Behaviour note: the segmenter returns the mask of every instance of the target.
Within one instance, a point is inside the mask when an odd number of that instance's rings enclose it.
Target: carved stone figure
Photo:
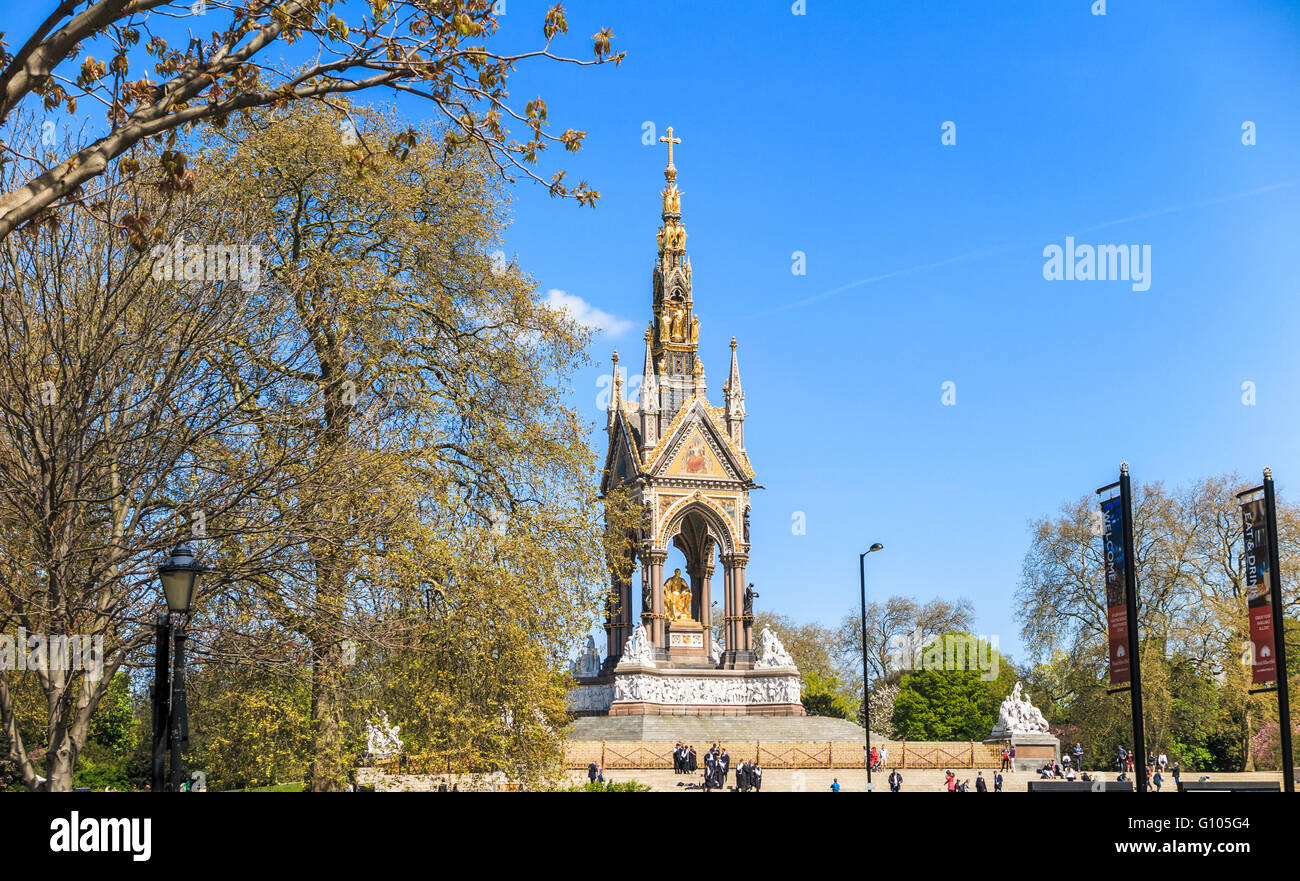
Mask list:
[[[682,307],[674,303],[670,306],[671,312],[670,337],[673,342],[683,342],[685,339],[685,330],[684,326],[685,318],[685,314]]]
[[[999,737],[1019,733],[1048,733],[1048,725],[1041,713],[1028,699],[1022,696],[1022,684],[1018,681],[1012,691],[1001,704],[998,723],[994,728],[991,737]]]
[[[675,185],[671,185],[664,190],[663,207],[664,214],[679,214],[681,194]]]
[[[614,685],[605,685],[591,685],[583,686],[570,690],[566,696],[566,709],[571,712],[607,712],[614,698]]]
[[[795,704],[800,702],[800,684],[798,675],[769,676],[741,679],[728,677],[724,679],[701,676],[668,676],[656,673],[616,674],[613,700],[641,702],[669,705],[716,705]]]
[[[783,667],[795,668],[795,664],[792,657],[775,634],[768,628],[764,628],[760,636],[757,657],[755,664],[756,669]]]
[[[638,623],[624,644],[619,667],[635,664],[648,667],[655,667],[654,652],[644,624]]]
[[[403,748],[403,743],[399,735],[399,726],[389,724],[386,712],[381,711],[378,720],[367,724],[367,750],[374,758],[383,759],[400,754]]]
[[[581,678],[593,677],[599,674],[601,664],[601,660],[593,637],[589,636],[584,650],[574,662],[571,668],[574,676]]]

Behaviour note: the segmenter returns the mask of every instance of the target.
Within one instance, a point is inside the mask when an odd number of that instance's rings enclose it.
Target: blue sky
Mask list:
[[[607,316],[592,349],[598,363],[576,376],[572,399],[593,424],[592,444],[604,451],[599,392],[614,348],[639,370],[665,157],[657,136],[674,125],[703,357],[716,404],[736,335],[748,410],[746,444],[764,490],[755,494],[750,575],[766,609],[833,625],[857,603],[857,553],[879,540],[887,550],[870,558],[870,593],[971,598],[979,628],[1023,661],[1012,597],[1028,542],[1027,523],[1115,478],[1120,459],[1131,462],[1135,480],[1179,483],[1208,474],[1273,466],[1283,495],[1300,492],[1297,240],[1300,227],[1300,5],[1280,2],[1107,2],[1106,16],[1091,15],[1092,0],[866,3],[807,0],[802,16],[786,1],[656,2],[567,2],[570,33],[555,48],[589,58],[588,34],[610,26],[627,58],[619,69],[525,63],[511,80],[517,103],[542,93],[554,125],[589,131],[583,152],[553,157],[604,195],[595,211],[550,199],[538,185],[519,184],[508,246],[543,292],[560,291]],[[1124,281],[1046,281],[1043,250],[1069,236],[1082,244],[1150,246],[1151,285],[1140,293]],[[499,49],[536,49],[546,3],[506,0]],[[11,42],[30,31],[45,5],[7,11]],[[942,405],[943,383],[956,383],[956,405]],[[806,275],[791,273],[794,251],[806,254]],[[946,121],[956,125],[956,145],[940,144]],[[806,535],[791,534],[795,511],[806,515]],[[1242,404],[1242,383],[1255,383],[1256,404]],[[1241,144],[1245,121],[1254,122],[1257,144]],[[400,101],[413,118],[428,112],[417,100]]]
[[[1115,479],[1121,459],[1130,461],[1136,481],[1184,482],[1206,474],[1274,467],[1281,493],[1300,491],[1297,280],[1300,220],[1300,7],[1281,3],[1108,3],[1106,16],[1092,16],[1089,2],[841,4],[808,0],[806,16],[794,16],[789,3],[568,4],[574,53],[589,51],[576,39],[608,25],[629,57],[619,69],[524,68],[516,79],[515,96],[544,95],[554,123],[590,131],[584,151],[565,165],[604,194],[595,211],[562,205],[521,186],[509,245],[544,290],[560,289],[631,325],[597,337],[598,365],[577,377],[575,399],[599,426],[598,384],[616,347],[637,372],[646,320],[664,148],[642,145],[643,123],[674,127],[705,365],[715,403],[726,375],[729,337],[737,336],[748,411],[747,447],[765,490],[754,495],[752,577],[765,608],[833,625],[857,603],[857,554],[875,540],[887,547],[870,558],[869,592],[971,598],[980,629],[1023,660],[1012,598],[1029,538],[1027,523]],[[1125,281],[1046,281],[1043,250],[1071,235],[1080,243],[1150,245],[1152,285],[1142,293]],[[539,15],[511,0],[504,22],[530,37]],[[943,122],[956,123],[956,145],[940,144]],[[806,252],[807,275],[791,274],[795,250]],[[956,383],[956,405],[941,404],[943,382]],[[791,534],[795,511],[806,513],[807,534]],[[1255,123],[1256,145],[1241,144],[1245,121]],[[1246,381],[1256,383],[1256,405],[1241,403]]]

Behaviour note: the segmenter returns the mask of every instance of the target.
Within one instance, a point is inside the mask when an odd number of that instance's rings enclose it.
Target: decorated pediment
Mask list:
[[[679,411],[657,451],[654,462],[649,470],[657,478],[710,481],[728,481],[749,482],[753,477],[746,458],[732,448],[724,432],[719,430],[710,417],[707,405],[698,401]]]

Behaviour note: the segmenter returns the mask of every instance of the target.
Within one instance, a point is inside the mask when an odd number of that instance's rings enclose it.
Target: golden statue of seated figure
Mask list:
[[[664,603],[667,616],[672,620],[694,621],[691,614],[692,594],[689,584],[682,578],[680,569],[675,569],[674,574],[664,582]]]

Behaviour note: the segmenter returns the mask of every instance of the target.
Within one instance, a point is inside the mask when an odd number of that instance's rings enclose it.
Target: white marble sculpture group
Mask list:
[[[584,650],[574,662],[571,667],[574,677],[585,678],[597,676],[600,672],[601,660],[593,637],[588,636],[587,644]]]
[[[385,712],[381,711],[378,720],[367,724],[367,750],[374,757],[378,759],[390,758],[401,753],[403,746],[403,742],[399,735],[399,725],[390,725]]]
[[[1022,684],[1018,681],[1012,691],[1001,704],[998,722],[992,732],[992,737],[1000,737],[1013,734],[1048,734],[1048,725],[1042,714],[1026,697],[1022,697]]]
[[[770,628],[760,634],[755,670],[771,671],[770,675],[752,676],[685,675],[658,670],[654,658],[654,651],[644,625],[638,624],[626,641],[612,683],[579,685],[568,693],[568,709],[577,712],[607,711],[613,702],[640,702],[663,705],[716,705],[795,704],[800,703],[800,680],[793,658]],[[574,675],[585,678],[598,675],[601,661],[591,640],[573,667]],[[713,642],[715,657],[721,653],[721,647]]]

